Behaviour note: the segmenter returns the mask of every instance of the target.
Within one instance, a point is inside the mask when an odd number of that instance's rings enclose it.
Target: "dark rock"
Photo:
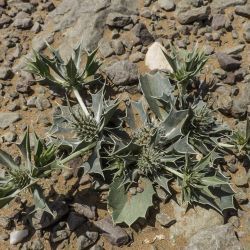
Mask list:
[[[72,205],[72,206],[75,212],[91,220],[95,220],[97,217],[97,213],[96,208],[95,206],[91,206],[85,205],[79,203],[75,203],[73,204]]]
[[[217,249],[224,250],[243,250],[243,248],[237,238],[235,234],[233,226],[230,224],[225,224],[227,225],[222,225],[210,227],[206,229],[202,230],[193,236],[189,239],[188,245],[185,249],[185,250],[206,249],[211,249],[212,246],[216,246]]]
[[[154,42],[154,38],[153,37],[148,30],[145,24],[141,23],[138,23],[134,28],[134,30],[133,30],[136,37],[140,39],[141,44],[144,44],[142,45],[147,46]]]
[[[177,17],[176,17],[180,24],[190,24],[195,22],[202,21],[208,19],[210,12],[210,7],[206,6],[198,8],[193,8],[189,10],[184,11],[180,11],[177,13]]]
[[[52,225],[61,220],[64,216],[68,214],[69,210],[69,208],[67,204],[63,201],[57,200],[59,201],[55,201],[51,204],[49,204],[50,209],[54,215],[54,217],[50,214],[41,210],[36,211],[33,215],[32,219],[32,223],[35,229],[41,229],[46,228]]]
[[[235,11],[236,14],[247,18],[250,18],[250,4],[248,4],[244,6],[236,6]]]
[[[120,246],[125,245],[130,241],[130,237],[129,236],[124,229],[123,230],[120,226],[114,225],[111,218],[105,218],[99,221],[93,223],[101,232],[106,239],[113,245],[115,245]]]
[[[220,65],[222,69],[226,70],[227,71],[233,71],[239,68],[241,64],[242,63],[237,60],[233,59],[231,56],[224,53],[218,52],[217,54],[217,58]]]
[[[42,8],[49,12],[54,10],[55,8],[55,4],[54,6],[53,2],[49,1],[45,3],[44,3],[42,7],[44,7]]]
[[[218,30],[224,27],[226,22],[225,16],[222,14],[217,14],[213,16],[212,24],[212,28],[215,30]]]
[[[16,91],[20,93],[29,93],[31,89],[30,90],[30,86],[25,83],[18,83],[16,86]]]
[[[171,11],[175,9],[175,4],[173,0],[158,0],[158,3],[161,8],[167,11]]]
[[[20,114],[16,113],[4,112],[0,112],[0,127],[1,129],[5,129],[7,128],[15,122],[20,120],[21,118]]]
[[[85,223],[83,222],[86,222],[86,218],[74,212],[71,212],[68,217],[67,219],[67,223],[70,231],[73,231]]]
[[[128,25],[133,22],[132,21],[131,16],[126,15],[119,13],[112,13],[108,14],[106,22],[107,25],[114,28],[122,28]]]
[[[165,227],[169,227],[175,223],[176,221],[176,219],[174,219],[163,213],[160,213],[156,215],[156,219],[161,225]]]
[[[6,80],[12,78],[13,74],[10,68],[6,67],[0,67],[0,79],[2,80]]]
[[[124,60],[125,61],[120,61],[113,64],[105,69],[107,75],[110,80],[116,85],[126,85],[131,84],[137,82],[138,78],[138,70],[137,65],[128,61]]]
[[[88,247],[94,244],[97,240],[99,236],[100,235],[96,232],[92,232],[88,231],[83,235],[79,236],[77,240],[77,250],[83,250],[88,249]]]

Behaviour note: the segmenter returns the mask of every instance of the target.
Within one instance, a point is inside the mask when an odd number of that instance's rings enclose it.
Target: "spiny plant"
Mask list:
[[[73,91],[74,94],[85,115],[88,116],[89,114],[87,109],[79,93],[79,89],[92,81],[95,74],[101,65],[99,61],[95,59],[97,49],[90,53],[87,52],[87,60],[85,65],[82,69],[81,61],[83,50],[81,43],[73,50],[73,52],[71,57],[66,63],[62,58],[58,50],[54,49],[48,43],[47,45],[53,57],[50,58],[36,51],[33,52],[33,58],[27,59],[27,65],[26,70],[31,73],[39,77],[37,81],[51,84],[55,84],[59,85],[64,88],[68,91]]]
[[[21,165],[18,165],[9,154],[1,150],[0,151],[0,164],[6,169],[5,175],[1,177],[0,184],[0,205],[1,209],[4,206],[17,196],[18,196],[20,192],[27,190],[31,191],[33,195],[35,205],[37,209],[42,209],[50,213],[50,211],[46,203],[42,193],[42,189],[38,182],[43,178],[47,178],[51,173],[54,169],[58,168],[58,164],[56,156],[57,147],[54,145],[47,146],[44,141],[40,140],[36,134],[34,136],[34,149],[32,155],[31,144],[31,140],[29,134],[29,130],[27,130],[24,137],[22,142],[18,146],[22,154],[23,158]]]
[[[239,156],[240,155],[244,155],[248,157],[249,160],[250,158],[250,118],[248,117],[247,117],[245,129],[240,129],[233,131],[232,136],[231,134],[229,143],[225,144],[225,147],[233,148]]]
[[[208,58],[203,51],[198,49],[198,42],[193,48],[191,51],[182,49],[178,49],[173,46],[171,46],[171,54],[169,55],[165,52],[163,51],[164,54],[166,59],[172,68],[173,70],[172,72],[168,74],[171,80],[172,80],[176,83],[179,93],[180,98],[183,99],[187,93],[187,88],[190,83],[192,83],[203,68],[208,59]]]
[[[211,206],[221,212],[229,208],[234,208],[233,201],[233,193],[228,180],[215,167],[212,160],[213,151],[199,161],[195,158],[201,154],[188,143],[188,136],[182,135],[182,129],[188,116],[188,110],[184,111],[177,111],[173,107],[164,121],[159,121],[152,135],[148,134],[147,140],[143,140],[144,143],[137,143],[137,138],[133,138],[133,132],[130,143],[115,145],[114,150],[110,155],[110,165],[107,170],[113,171],[114,175],[108,198],[108,206],[115,223],[125,222],[130,226],[140,217],[145,217],[148,209],[152,204],[152,197],[155,193],[157,187],[161,187],[165,192],[170,193],[169,184],[173,180],[177,179],[183,195],[183,201],[187,201],[191,204],[196,203],[205,204]],[[141,111],[137,112],[142,115],[144,121],[148,121],[147,113],[142,109],[142,105],[138,103],[133,105]],[[130,192],[131,188],[139,188],[140,191],[131,196]],[[135,116],[129,116],[127,120],[132,124]]]
[[[85,115],[79,105],[75,105],[71,107],[68,102],[68,106],[60,106],[58,112],[54,114],[53,124],[48,134],[52,142],[60,145],[60,148],[69,148],[69,152],[77,152],[83,148],[91,144],[93,146],[90,154],[89,161],[85,163],[85,168],[88,173],[95,173],[103,175],[100,156],[100,150],[103,150],[104,144],[111,142],[110,135],[113,130],[114,134],[114,129],[109,126],[111,121],[113,118],[119,104],[118,100],[105,100],[104,93],[104,87],[95,94],[92,94],[92,105],[88,110],[89,116]],[[119,120],[118,122],[117,121],[119,127]]]
[[[180,169],[176,170],[167,166],[166,170],[173,174],[177,177],[177,181],[181,188],[183,202],[188,202],[189,204],[198,203],[211,206],[219,212],[221,212],[226,209],[230,209],[234,208],[234,200],[233,198],[234,192],[231,187],[228,180],[219,170],[214,168],[212,157],[212,152],[197,162],[193,157],[187,154],[185,156],[185,163]]]

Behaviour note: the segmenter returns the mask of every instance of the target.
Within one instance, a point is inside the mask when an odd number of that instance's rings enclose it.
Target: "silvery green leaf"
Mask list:
[[[11,190],[11,187],[10,189],[8,193],[9,193],[7,196],[7,193],[3,193],[0,187],[0,208],[2,208],[6,205],[18,195],[21,191],[19,190]]]
[[[161,133],[160,135],[162,143],[166,143],[183,135],[182,130],[183,127],[188,118],[189,114],[189,110],[179,110],[179,111],[174,108],[172,108],[169,114],[166,118],[161,124],[160,129],[161,129]]]
[[[167,147],[167,152],[174,151],[178,153],[185,154],[197,154],[197,152],[189,142],[189,135],[185,135],[187,136],[182,137],[175,142],[168,148]]]
[[[18,147],[22,154],[25,160],[26,166],[30,173],[32,173],[34,167],[31,161],[32,161],[31,154],[32,153],[31,150],[30,140],[29,129],[27,129],[23,138],[23,139],[19,145],[18,143]]]
[[[161,187],[167,192],[170,194],[171,194],[171,192],[169,188],[169,183],[173,178],[168,177],[161,175],[157,176],[155,179],[154,177],[154,182],[158,184]]]
[[[17,166],[12,157],[7,153],[1,150],[0,151],[0,164],[7,168],[9,170],[18,170],[19,168],[19,166]]]
[[[137,102],[131,101],[127,108],[127,116],[125,119],[131,129],[136,130],[134,129],[139,129],[137,128],[143,126],[147,123],[150,122],[149,119],[149,118],[144,108],[141,100]]]
[[[98,141],[95,148],[94,149],[92,153],[87,162],[86,162],[81,166],[84,170],[84,174],[96,174],[101,175],[104,179],[104,174],[103,172],[101,160],[100,151],[102,147],[102,141]]]
[[[94,75],[101,65],[100,61],[95,59],[97,51],[99,50],[97,49],[89,53],[87,51],[87,60],[84,71],[83,72],[83,76],[84,78],[88,78],[89,76]]]
[[[108,209],[111,214],[113,220],[115,224],[121,223],[125,223],[130,227],[137,219],[141,218],[145,218],[149,207],[153,205],[153,196],[155,193],[152,182],[145,178],[142,178],[142,185],[145,190],[141,193],[137,193],[136,195],[128,197],[130,196],[125,190],[124,185],[121,185],[122,181],[121,179],[115,179],[111,185],[110,184],[110,189],[108,197]]]
[[[169,110],[165,107],[170,105],[164,105],[164,102],[158,100],[163,100],[167,102],[168,103],[174,89],[174,88],[170,83],[169,78],[161,73],[157,72],[156,74],[146,74],[140,77],[140,85],[144,95],[151,109],[160,120],[164,120],[166,117],[170,110]]]
[[[42,188],[39,185],[35,184],[31,187],[31,189],[33,196],[35,206],[35,210],[42,210],[49,213],[53,216],[53,214],[46,202],[44,197]]]

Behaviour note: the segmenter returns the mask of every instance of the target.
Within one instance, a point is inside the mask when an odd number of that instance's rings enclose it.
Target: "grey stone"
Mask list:
[[[40,239],[36,239],[36,240],[31,241],[28,247],[28,250],[44,250],[44,246],[41,240]]]
[[[239,188],[234,191],[236,191],[235,196],[234,196],[236,200],[239,205],[246,204],[248,201],[248,194],[245,192],[240,188]]]
[[[83,250],[88,249],[88,247],[92,245],[97,241],[99,234],[96,232],[92,232],[88,231],[83,235],[79,236],[77,240],[77,250]]]
[[[14,132],[8,131],[10,132],[5,133],[3,136],[3,138],[5,142],[12,142],[16,141],[17,137],[17,134]]]
[[[219,52],[215,55],[217,55],[217,58],[221,68],[227,71],[233,71],[239,68],[241,64],[241,62],[237,60],[236,60],[229,55],[228,55],[224,53]]]
[[[142,45],[147,46],[154,42],[154,38],[153,37],[148,30],[145,24],[141,23],[140,23],[136,24],[136,25],[133,30],[136,37],[139,38],[140,41]]]
[[[224,27],[226,22],[225,15],[221,14],[215,14],[213,17],[212,24],[213,25],[211,25],[214,30],[218,30]]]
[[[129,15],[125,15],[120,13],[109,13],[107,17],[106,24],[110,26],[110,27],[117,28],[122,28],[130,24],[131,22],[132,24],[132,20],[130,16]]]
[[[181,206],[171,199],[170,202],[172,209],[173,213],[173,217],[177,220],[175,224],[170,227],[170,237],[182,236],[186,239],[188,239],[193,235],[200,231],[208,226],[208,222],[209,222],[209,226],[213,227],[217,225],[221,225],[224,224],[224,218],[219,213],[212,209],[204,208],[197,206],[193,209],[191,209],[187,210],[185,206]]]
[[[49,2],[45,2],[43,5],[43,9],[44,9],[49,12],[54,10],[55,8],[55,4],[54,6],[53,2],[47,1]]]
[[[244,51],[246,45],[244,44],[241,44],[237,45],[231,48],[228,48],[222,52],[225,53],[229,55],[233,55],[241,53],[243,51]]]
[[[156,216],[156,220],[163,226],[165,227],[169,227],[175,223],[176,221],[176,219],[172,218],[166,214],[162,213],[158,213]]]
[[[0,0],[0,6],[1,8],[5,8],[7,5],[7,0]]]
[[[108,57],[112,56],[114,53],[114,51],[111,46],[110,42],[104,39],[101,39],[99,42],[99,50],[103,57],[107,58]]]
[[[16,91],[20,93],[29,93],[31,89],[30,90],[30,86],[26,83],[22,82],[21,83],[17,83],[16,86]]]
[[[125,49],[123,44],[121,40],[113,40],[112,42],[112,46],[114,50],[116,55],[121,55],[125,53]]]
[[[96,219],[97,215],[96,207],[94,206],[90,206],[78,203],[73,203],[72,206],[74,210],[77,214],[81,215],[91,220],[92,220]]]
[[[32,27],[33,23],[32,19],[31,18],[27,13],[23,12],[19,12],[16,16],[13,23],[13,26],[17,28],[18,29],[28,29]]]
[[[102,246],[98,245],[94,245],[94,246],[89,249],[92,250],[104,250],[104,248]]]
[[[70,232],[67,230],[59,230],[57,231],[52,233],[51,237],[51,241],[54,243],[57,243],[66,239],[70,236]]]
[[[233,117],[237,118],[241,118],[245,116],[247,111],[247,108],[250,103],[250,88],[249,84],[244,84],[243,86],[242,84],[238,96],[234,98],[233,103],[232,109],[232,113],[231,113]]]
[[[105,71],[109,79],[116,85],[126,85],[131,84],[137,82],[138,78],[138,69],[137,65],[131,62],[124,60],[125,61],[120,61],[113,64],[105,69]]]
[[[83,222],[87,222],[86,221],[85,217],[81,216],[78,214],[74,212],[71,212],[68,217],[67,219],[67,223],[70,231],[73,231],[85,223]]]
[[[0,226],[4,229],[10,229],[12,224],[12,220],[8,217],[0,217]]]
[[[129,58],[130,61],[134,63],[136,63],[140,61],[143,61],[145,57],[145,55],[141,52],[136,52],[132,54],[131,54]]]
[[[5,129],[7,128],[14,123],[20,120],[21,119],[21,115],[17,113],[7,112],[0,112],[0,128]]]
[[[9,26],[12,22],[12,19],[8,16],[4,14],[3,14],[0,19],[0,28],[5,28]]]
[[[42,27],[41,26],[39,22],[35,22],[31,29],[31,31],[35,33],[39,33],[40,32]]]
[[[152,1],[153,0],[144,0],[144,7],[149,7],[151,5]]]
[[[11,5],[16,8],[17,8],[19,12],[24,12],[30,14],[35,11],[35,6],[32,4],[28,2],[22,2],[12,1],[14,2],[10,2],[10,6]]]
[[[105,218],[99,221],[95,222],[94,221],[94,225],[101,231],[103,236],[113,245],[121,246],[126,244],[130,241],[130,237],[129,236],[124,229],[117,225],[114,225],[111,218]]]
[[[212,11],[214,11],[218,13],[227,8],[230,7],[238,5],[243,5],[248,1],[246,0],[213,0],[213,1],[210,6],[211,6]]]
[[[208,19],[208,17],[210,13],[210,7],[208,6],[202,6],[204,7],[194,8],[184,11],[180,11],[178,12],[176,17],[180,24],[190,24],[197,21],[202,21]]]
[[[51,103],[50,102],[46,97],[38,96],[36,99],[35,104],[37,109],[41,110],[42,111],[50,108],[51,107]]]
[[[0,67],[0,79],[2,80],[6,80],[11,78],[12,76],[12,72],[10,68],[6,67],[2,66],[4,67]]]
[[[250,18],[250,3],[244,6],[236,6],[235,11],[236,14],[247,18]]]
[[[150,10],[147,8],[143,8],[140,12],[140,16],[141,16],[145,18],[151,19],[152,14]]]
[[[167,11],[171,11],[175,9],[175,4],[173,0],[158,0],[158,3],[161,8]]]
[[[184,249],[187,250],[203,250],[201,249],[212,250],[216,249],[225,250],[243,250],[243,248],[237,238],[235,234],[233,226],[231,224],[227,224],[225,225],[213,226],[206,229],[202,230],[189,239],[188,246]]]
[[[246,42],[250,43],[250,22],[246,22],[243,26],[243,35]]]

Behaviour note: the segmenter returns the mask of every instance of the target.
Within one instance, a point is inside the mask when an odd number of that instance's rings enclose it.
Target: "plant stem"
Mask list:
[[[183,174],[182,174],[179,172],[169,167],[165,166],[165,169],[169,172],[170,172],[175,175],[182,179],[183,179]]]
[[[86,147],[83,148],[77,151],[65,158],[60,161],[61,164],[65,164],[71,160],[79,156],[85,152],[88,151],[96,146],[96,142],[95,142],[93,143],[92,143]]]
[[[230,144],[222,143],[218,143],[219,148],[220,147],[229,148],[235,148],[235,146]]]
[[[86,107],[86,106],[83,101],[80,95],[78,90],[75,88],[73,88],[73,92],[77,100],[83,111],[87,118],[89,115],[89,113]]]

